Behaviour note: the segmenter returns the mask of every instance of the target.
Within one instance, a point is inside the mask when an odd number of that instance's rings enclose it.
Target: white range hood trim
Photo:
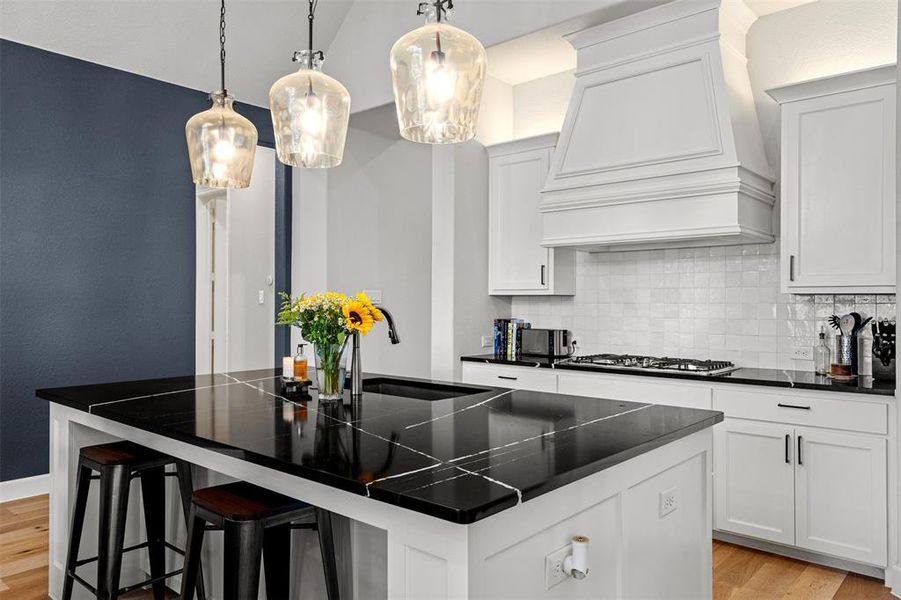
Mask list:
[[[720,0],[678,0],[661,6],[566,36],[578,52],[577,80],[540,206],[545,222],[543,245],[550,247],[574,247],[598,250],[772,242],[775,238],[772,230],[773,176],[765,157],[744,58],[744,36],[756,17],[740,0],[727,0],[728,8],[721,8]],[[657,83],[681,86],[681,107],[691,118],[682,135],[661,136],[661,143],[638,143],[654,139],[647,126],[632,139],[630,131],[613,124],[605,110],[615,111],[631,101],[633,89],[654,89]],[[594,126],[619,132],[609,146],[590,136]],[[655,222],[654,205],[673,217],[670,223]],[[635,205],[635,213],[622,213],[624,205]],[[676,206],[681,203],[687,207],[681,213]]]

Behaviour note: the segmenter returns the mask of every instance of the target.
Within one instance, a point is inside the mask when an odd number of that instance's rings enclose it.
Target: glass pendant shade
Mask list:
[[[434,7],[428,7],[426,24],[400,38],[391,49],[390,58],[396,107],[401,136],[411,141],[434,144],[463,142],[473,138],[475,134],[487,61],[486,51],[479,41],[467,32],[443,22],[436,22],[437,12]]]
[[[216,188],[245,188],[250,185],[258,136],[255,126],[247,119],[236,112],[233,107],[234,99],[225,92],[220,90],[211,94],[212,108],[192,116],[186,124],[185,129],[193,180],[195,184]]]
[[[303,66],[294,73],[284,76],[273,84],[269,96],[277,154],[280,161],[290,166],[308,168],[328,168],[338,166],[342,162],[350,112],[350,95],[341,83],[321,72],[321,58],[306,50],[297,53],[296,59]]]

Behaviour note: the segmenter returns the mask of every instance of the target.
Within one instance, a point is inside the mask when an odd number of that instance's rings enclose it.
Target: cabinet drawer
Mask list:
[[[732,417],[820,427],[880,434],[888,434],[888,410],[885,404],[835,398],[818,397],[807,394],[773,393],[753,391],[717,389],[714,396],[714,409],[724,412],[727,417]]]
[[[500,365],[489,365],[464,363],[462,369],[463,382],[467,383],[500,387],[529,390],[553,393],[557,391],[557,375],[549,369]]]
[[[577,374],[561,373],[558,377],[558,389],[559,393],[637,402],[705,409],[711,409],[712,388],[706,386],[675,383],[670,381],[661,383],[650,378],[634,377],[620,377],[602,374]]]

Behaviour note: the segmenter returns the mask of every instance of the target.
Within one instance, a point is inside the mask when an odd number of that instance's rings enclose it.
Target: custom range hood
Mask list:
[[[745,35],[756,16],[739,0],[679,0],[566,36],[578,54],[575,86],[542,196],[543,243],[546,247],[574,247],[592,251],[774,242],[772,219],[774,199],[772,173],[765,156],[745,59]]]

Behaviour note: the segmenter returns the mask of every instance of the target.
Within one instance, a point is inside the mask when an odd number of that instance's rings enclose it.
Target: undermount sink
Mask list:
[[[376,377],[363,380],[362,386],[364,393],[371,393],[430,401],[472,395],[487,392],[487,389],[450,384],[382,377]]]

